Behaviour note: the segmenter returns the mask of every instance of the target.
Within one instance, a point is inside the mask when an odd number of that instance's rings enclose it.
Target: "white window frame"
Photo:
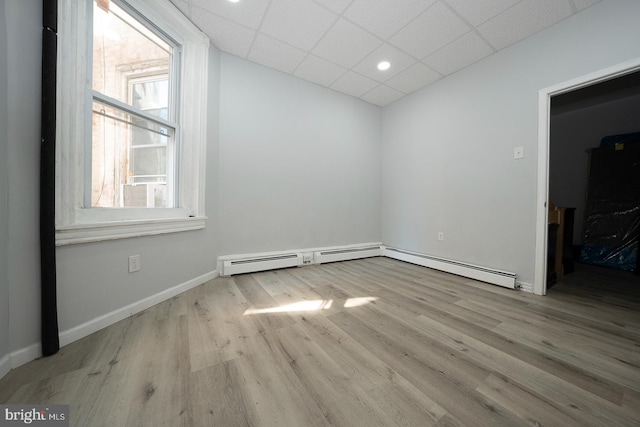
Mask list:
[[[206,148],[209,39],[174,6],[167,0],[122,0],[181,45],[179,103],[179,152],[180,166],[177,181],[179,196],[175,208],[93,208],[86,205],[85,191],[91,176],[91,167],[85,160],[85,151],[91,136],[92,91],[88,63],[91,57],[92,39],[88,33],[92,19],[92,0],[58,0],[57,114],[56,181],[56,245],[62,245],[202,229],[206,226],[205,205],[205,158]]]

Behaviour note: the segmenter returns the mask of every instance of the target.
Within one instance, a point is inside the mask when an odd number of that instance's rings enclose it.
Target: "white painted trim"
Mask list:
[[[154,235],[186,231],[196,230],[205,228],[207,217],[187,217],[185,218],[178,218],[147,220],[110,222],[87,224],[79,224],[56,227],[56,246],[103,241],[108,240]]]
[[[195,287],[214,279],[220,275],[217,269],[173,287],[101,316],[62,332],[59,335],[61,347],[69,344],[124,319]],[[10,369],[14,369],[36,359],[40,358],[42,354],[41,344],[37,343],[15,351],[3,357],[0,361],[0,378],[8,373]]]
[[[522,282],[516,282],[516,287],[525,292],[532,293],[533,293],[534,287],[534,285],[530,283]]]
[[[538,151],[536,213],[536,239],[533,293],[540,295],[545,295],[546,291],[548,212],[547,206],[549,181],[549,147],[550,111],[551,97],[557,95],[579,89],[635,72],[640,70],[640,57],[598,71],[563,82],[540,90],[538,97]]]
[[[10,363],[10,355],[8,354],[1,359],[0,360],[0,379],[3,377],[12,369]]]
[[[42,348],[40,343],[36,343],[10,353],[11,369],[17,368],[31,361],[42,357]]]
[[[82,338],[144,310],[213,279],[219,276],[218,269],[210,272],[158,293],[106,314],[95,318],[89,321],[60,333],[60,345],[64,346]]]
[[[516,274],[513,273],[489,268],[431,256],[428,255],[396,248],[384,247],[383,252],[384,256],[394,259],[399,260],[453,274],[513,289],[515,289],[516,280]]]

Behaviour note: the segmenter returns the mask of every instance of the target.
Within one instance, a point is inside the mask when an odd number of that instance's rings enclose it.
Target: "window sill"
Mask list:
[[[163,219],[118,221],[84,224],[69,225],[56,227],[56,246],[61,246],[127,238],[155,235],[196,230],[205,228],[207,217],[203,216],[199,217],[175,218]]]

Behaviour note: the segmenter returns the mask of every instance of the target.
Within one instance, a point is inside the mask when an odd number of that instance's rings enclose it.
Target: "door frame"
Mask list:
[[[533,289],[534,294],[545,295],[547,288],[547,256],[548,212],[547,205],[549,186],[549,165],[551,97],[576,90],[635,72],[640,71],[640,57],[632,60],[623,62],[610,67],[541,89],[538,94],[538,142],[536,220],[535,278]]]

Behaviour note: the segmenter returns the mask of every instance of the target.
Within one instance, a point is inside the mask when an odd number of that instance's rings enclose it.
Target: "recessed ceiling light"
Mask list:
[[[386,61],[381,61],[377,66],[378,69],[382,71],[384,71],[390,68],[390,62]]]
[[[241,0],[228,0],[233,3],[237,3]]]

